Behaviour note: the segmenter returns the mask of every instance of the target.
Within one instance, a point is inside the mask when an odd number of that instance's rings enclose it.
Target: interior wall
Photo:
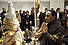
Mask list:
[[[36,0],[0,0],[0,2],[6,2],[10,1],[17,2],[34,2]],[[45,1],[43,2],[48,1],[50,0],[48,0],[38,0],[41,1]]]
[[[16,10],[27,10],[27,9],[29,10],[35,5],[31,2],[26,2],[28,3],[24,2],[23,3],[21,2],[17,2],[13,3],[15,11]],[[0,2],[0,10],[1,12],[2,8],[4,8],[8,9],[8,3],[6,2]]]
[[[33,6],[34,8],[34,2],[13,2],[15,10],[21,10],[19,9],[24,10],[29,10],[30,11]],[[0,11],[2,11],[2,8],[6,8],[7,10],[8,6],[8,3],[6,2],[0,2]],[[46,6],[49,10],[50,5],[49,7],[49,2],[41,2],[41,6],[43,10]]]
[[[50,8],[55,8],[53,9],[61,8],[63,11],[64,7],[64,0],[50,0]]]

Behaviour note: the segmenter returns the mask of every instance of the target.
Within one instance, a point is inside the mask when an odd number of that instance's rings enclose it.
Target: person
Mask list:
[[[62,15],[63,16],[61,12],[61,8],[57,8],[56,10],[55,17],[56,15],[56,19],[62,19]]]
[[[21,16],[21,20],[20,27],[21,27],[22,31],[25,31],[25,11],[23,11],[23,13],[19,16]]]
[[[31,31],[27,28],[26,28],[24,36],[25,37],[24,41],[25,39],[26,43],[28,43],[32,41],[32,39],[31,39],[33,35]]]
[[[43,20],[44,18],[43,13],[41,11],[39,16],[40,22],[40,26],[41,28],[41,24],[45,21]]]
[[[30,18],[29,11],[26,11],[25,20],[25,30],[27,27],[30,31],[30,19],[29,16]]]
[[[13,5],[12,1],[9,1],[8,4],[8,11],[5,17],[4,26],[3,27],[5,31],[3,37],[3,41],[4,42],[0,43],[0,45],[22,45],[22,41],[24,37],[21,30],[19,26],[20,26],[18,21],[16,17],[16,13],[15,15]]]
[[[61,10],[61,8],[57,8],[56,10],[55,17],[56,15],[56,20],[58,20],[61,24],[62,26],[66,26],[64,25],[65,23],[65,18],[64,20],[63,16],[64,18],[63,13]]]
[[[34,17],[35,19],[34,14],[34,8],[32,8],[31,11],[30,17],[29,17],[31,22],[31,26],[35,26],[35,22],[34,19],[35,21]]]
[[[43,23],[45,21],[45,17],[46,13],[48,10],[48,8],[45,8],[45,12],[43,14]]]
[[[68,22],[67,20],[68,18],[67,14],[68,15],[67,9],[64,9],[64,14],[65,24],[65,28],[67,28],[68,26],[67,22]]]
[[[1,18],[2,24],[3,26],[4,17],[5,19],[6,9],[4,8],[2,8],[3,11],[1,13]]]
[[[21,17],[18,12],[19,11],[14,12],[16,13],[16,17],[18,20],[20,24],[21,22]]]
[[[62,40],[61,42],[62,36],[66,33],[64,31],[64,27],[62,26],[61,25],[56,19],[55,21],[55,18],[51,11],[47,11],[46,14],[45,18],[45,22],[43,22],[40,28],[37,32],[36,34],[35,32],[35,38],[41,38],[40,41],[40,45],[62,45]]]
[[[55,14],[56,13],[54,9],[55,8],[51,8],[52,13]]]

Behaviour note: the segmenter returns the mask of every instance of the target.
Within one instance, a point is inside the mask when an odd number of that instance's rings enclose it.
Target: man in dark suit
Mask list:
[[[26,11],[25,20],[25,30],[27,27],[30,31],[30,19],[29,16],[30,18],[29,11]]]
[[[41,28],[41,24],[45,21],[44,17],[45,17],[41,11],[39,16],[40,22],[40,26]]]
[[[2,8],[3,11],[1,13],[1,18],[2,24],[3,26],[4,17],[5,19],[6,9],[4,8]]]
[[[49,9],[45,8],[45,12],[43,14],[43,20],[45,20],[45,17],[46,13],[48,10]]]
[[[29,17],[31,22],[31,26],[35,26],[35,21],[34,12],[34,8],[32,8],[31,12],[30,17]]]
[[[23,32],[25,29],[25,11],[22,11],[24,12],[20,15],[21,17],[21,22],[20,26]]]
[[[63,16],[61,12],[61,10],[62,9],[58,8],[56,10],[55,17],[56,15],[56,19],[62,19],[62,15]]]

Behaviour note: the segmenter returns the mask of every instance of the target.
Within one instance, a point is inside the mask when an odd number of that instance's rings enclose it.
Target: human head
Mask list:
[[[53,9],[55,8],[51,8],[51,11],[55,10]]]
[[[20,15],[22,11],[23,10],[19,10]]]
[[[49,9],[45,8],[45,12],[49,11],[47,10]]]
[[[55,19],[54,16],[51,11],[47,11],[46,14],[45,19],[47,23],[50,23]]]
[[[1,9],[4,11],[6,11],[6,9],[4,8]]]
[[[29,15],[29,11],[26,11],[26,15]]]
[[[61,12],[61,10],[62,9],[58,8],[57,7],[56,12]]]
[[[17,14],[18,14],[18,11],[14,12]]]

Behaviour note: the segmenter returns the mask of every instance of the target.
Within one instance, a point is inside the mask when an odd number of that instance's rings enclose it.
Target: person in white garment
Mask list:
[[[3,40],[4,40],[0,45],[23,45],[22,42],[23,38],[24,38],[21,30],[19,26],[20,26],[18,21],[16,17],[15,11],[14,10],[12,1],[9,1],[8,4],[8,11],[5,18],[4,25],[3,27],[5,31],[3,36]]]

